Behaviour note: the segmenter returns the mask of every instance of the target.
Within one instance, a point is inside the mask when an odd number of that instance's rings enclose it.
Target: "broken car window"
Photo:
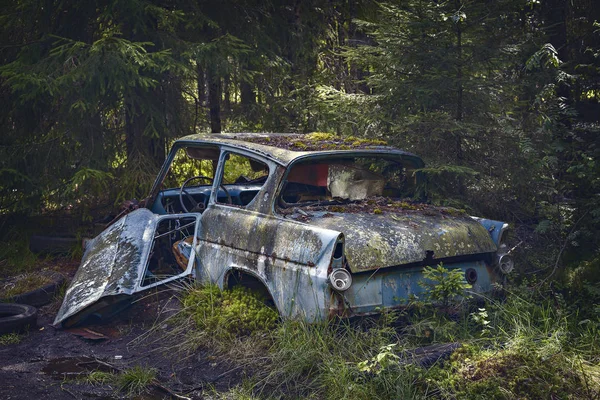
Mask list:
[[[284,207],[291,205],[312,204],[322,202],[338,202],[359,201],[374,197],[384,197],[396,199],[411,199],[415,193],[416,183],[415,166],[408,160],[400,158],[356,157],[339,157],[335,158],[309,160],[293,165],[289,171],[284,189],[280,197],[280,204]]]
[[[168,172],[162,184],[162,191],[159,200],[164,211],[154,209],[160,213],[175,213],[202,212],[208,203],[220,152],[219,148],[214,146],[196,147],[189,146],[178,150],[171,164]]]
[[[217,198],[218,203],[242,206],[247,206],[256,196],[268,178],[269,170],[267,164],[255,159],[238,154],[230,153],[226,157],[223,172],[223,177]]]
[[[144,287],[180,275],[186,271],[193,248],[193,242],[196,223],[196,217],[170,217],[160,221],[156,229],[149,259],[141,285]]]

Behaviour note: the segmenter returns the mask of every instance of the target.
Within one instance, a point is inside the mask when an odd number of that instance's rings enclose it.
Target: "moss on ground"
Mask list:
[[[568,356],[560,353],[548,358],[541,357],[537,354],[513,349],[501,349],[487,350],[470,346],[465,346],[453,354],[449,362],[444,365],[437,366],[428,373],[427,382],[437,387],[440,392],[450,394],[453,399],[542,399],[546,398],[559,399],[581,399],[592,398],[598,394],[598,382],[594,383],[595,388],[586,385],[586,376],[589,376],[588,366],[583,369],[574,368]]]
[[[260,331],[266,331],[274,327],[278,319],[278,315],[276,310],[266,305],[264,299],[256,293],[242,286],[236,286],[232,289],[221,291],[217,286],[210,285],[189,290],[183,298],[184,312],[192,318],[199,329],[209,331],[218,336],[248,335]]]

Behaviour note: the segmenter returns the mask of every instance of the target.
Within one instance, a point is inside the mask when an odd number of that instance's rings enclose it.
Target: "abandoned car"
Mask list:
[[[406,304],[408,297],[422,293],[423,267],[443,264],[446,268],[462,270],[474,293],[488,293],[514,266],[504,241],[507,223],[471,217],[457,209],[433,206],[418,201],[423,179],[420,170],[424,165],[419,157],[376,141],[316,134],[228,134],[187,136],[175,142],[143,207],[125,215],[88,244],[80,266],[68,290],[54,323],[69,327],[91,316],[105,317],[139,293],[187,276],[225,288],[240,284],[263,292],[283,318],[301,318],[314,321],[340,316],[365,315]]]

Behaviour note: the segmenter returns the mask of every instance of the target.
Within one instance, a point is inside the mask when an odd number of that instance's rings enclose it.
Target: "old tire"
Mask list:
[[[65,280],[63,275],[56,272],[50,272],[49,275],[52,281],[43,287],[8,298],[0,299],[0,302],[4,302],[24,304],[36,307],[40,307],[53,301],[56,294],[60,289]]]
[[[60,237],[48,236],[34,235],[30,237],[30,242],[29,247],[31,252],[38,254],[69,254],[75,249],[81,246],[82,241],[74,237]]]
[[[26,330],[30,327],[35,329],[37,318],[37,308],[25,304],[9,303],[2,303],[0,306],[0,334],[4,334],[14,332],[22,332]]]

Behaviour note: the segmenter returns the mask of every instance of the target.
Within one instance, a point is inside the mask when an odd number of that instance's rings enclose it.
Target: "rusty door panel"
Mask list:
[[[214,282],[222,286],[226,272],[232,269],[247,271],[261,279],[271,294],[276,305],[283,316],[290,317],[301,317],[312,320],[325,318],[329,307],[327,277],[327,272],[336,242],[340,236],[339,232],[307,225],[251,211],[217,204],[208,208],[202,216],[201,228],[198,233],[198,269],[197,276],[200,280]]]

